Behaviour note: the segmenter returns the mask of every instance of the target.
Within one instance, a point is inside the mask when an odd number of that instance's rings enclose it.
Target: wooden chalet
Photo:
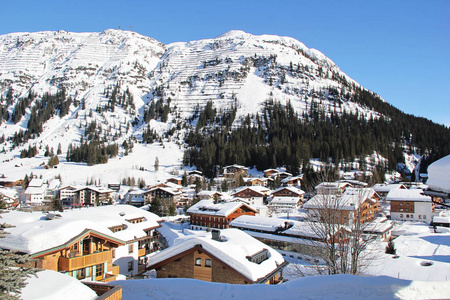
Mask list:
[[[234,178],[239,176],[246,177],[248,176],[248,168],[244,166],[234,164],[234,165],[227,166],[223,167],[223,176],[227,178]]]
[[[403,184],[387,184],[384,183],[380,184],[375,184],[373,187],[373,188],[378,194],[382,200],[385,200],[387,195],[391,190],[402,189],[407,189],[405,185]]]
[[[287,186],[289,187],[281,187],[276,190],[272,192],[271,196],[274,197],[298,197],[299,199],[303,199],[304,197],[305,192],[295,187]]]
[[[191,278],[205,281],[235,284],[251,284],[255,283],[268,284],[275,284],[282,281],[282,270],[288,264],[279,253],[243,232],[236,229],[226,229],[221,231],[213,230],[211,234],[205,232],[180,238],[175,245],[151,257],[149,261],[148,270],[155,269],[157,273],[157,278]]]
[[[332,217],[339,224],[350,224],[353,222],[359,222],[364,223],[373,220],[376,214],[379,210],[379,196],[372,188],[349,188],[342,194],[330,194],[324,193],[318,194],[312,198],[303,205],[303,209],[307,209],[309,217],[312,221],[325,222],[330,209],[334,210],[337,214]]]
[[[241,215],[256,215],[257,210],[241,202],[234,202],[214,204],[213,200],[202,200],[189,208],[187,211],[190,217],[191,228],[195,229],[216,228],[221,229],[228,228],[230,222]]]

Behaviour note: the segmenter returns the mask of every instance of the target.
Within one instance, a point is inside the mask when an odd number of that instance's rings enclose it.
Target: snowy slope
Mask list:
[[[239,127],[239,117],[259,112],[267,100],[274,99],[283,103],[290,102],[300,115],[304,112],[308,113],[312,107],[328,112],[353,112],[367,118],[376,118],[381,115],[352,101],[352,91],[361,86],[343,73],[332,61],[319,51],[307,47],[293,38],[268,35],[255,36],[241,31],[231,31],[212,39],[176,43],[165,45],[153,39],[129,31],[107,30],[100,33],[76,33],[61,31],[56,32],[14,33],[0,36],[0,103],[12,115],[19,98],[25,97],[32,91],[36,97],[20,121],[15,125],[11,120],[0,122],[0,138],[5,137],[6,141],[0,144],[0,161],[4,173],[9,176],[21,178],[30,172],[41,173],[42,165],[49,159],[42,156],[47,146],[55,150],[61,145],[62,153],[59,158],[62,171],[75,170],[65,182],[80,181],[95,177],[118,180],[128,173],[135,173],[131,166],[153,163],[156,157],[167,156],[167,161],[174,162],[166,169],[179,168],[183,151],[180,147],[185,131],[185,121],[210,101],[221,112],[237,107],[237,117],[234,125]],[[96,133],[108,143],[122,144],[125,140],[133,139],[139,151],[133,151],[127,165],[117,159],[106,168],[87,168],[82,164],[65,163],[64,158],[69,144],[79,145],[82,138],[87,139],[85,131],[95,121]],[[9,139],[20,131],[26,131],[32,109],[46,92],[53,94],[62,89],[80,105],[71,104],[67,115],[61,118],[57,114],[44,123],[43,133],[16,147]],[[149,110],[149,106],[161,100],[166,104],[170,102],[170,111],[167,123],[152,119],[149,123],[143,122],[144,112]],[[140,147],[136,142],[142,141],[142,132],[149,125],[165,143],[179,150],[166,153],[168,148],[156,146]],[[119,95],[129,91],[132,97],[133,106],[114,105],[114,109],[106,109],[113,89],[117,86]],[[30,146],[38,147],[38,156],[31,159],[19,159],[20,152]],[[167,131],[178,127],[171,144],[164,135]],[[52,170],[52,176],[65,173]],[[13,96],[8,102],[8,94]]]

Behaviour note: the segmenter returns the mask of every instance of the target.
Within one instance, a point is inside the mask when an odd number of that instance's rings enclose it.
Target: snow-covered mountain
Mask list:
[[[269,99],[275,99],[281,103],[290,102],[300,112],[307,111],[314,102],[326,111],[336,110],[358,112],[367,117],[379,114],[351,101],[352,87],[360,86],[345,74],[328,58],[317,50],[308,48],[300,42],[292,38],[267,35],[256,36],[240,31],[231,31],[212,39],[165,45],[153,39],[129,31],[107,30],[101,33],[70,33],[65,31],[28,33],[14,33],[0,36],[0,92],[2,96],[2,104],[12,116],[17,99],[24,97],[32,90],[38,97],[48,93],[55,93],[64,86],[68,95],[84,104],[80,108],[72,107],[69,116],[62,122],[51,121],[52,136],[59,129],[63,129],[60,133],[69,134],[69,128],[75,125],[83,129],[84,124],[75,120],[107,105],[108,95],[118,83],[121,93],[127,90],[133,95],[134,109],[123,110],[119,109],[112,114],[104,114],[99,122],[105,124],[115,118],[124,126],[137,117],[142,119],[143,109],[148,110],[147,103],[161,99],[165,102],[170,101],[172,116],[189,117],[198,106],[203,107],[210,99],[216,108],[227,109],[233,106],[237,107],[238,116],[260,111],[263,103]],[[21,122],[15,125],[4,122],[1,129],[6,138],[21,129],[26,129],[27,114]],[[12,101],[6,102],[9,93]]]
[[[38,154],[42,155],[47,145],[55,149],[61,144],[64,155],[69,144],[79,144],[81,138],[87,139],[88,128],[96,130],[104,142],[140,141],[144,130],[150,126],[160,137],[169,130],[178,130],[177,138],[182,138],[187,119],[200,110],[210,100],[218,111],[226,111],[233,107],[238,110],[234,125],[239,126],[239,117],[260,112],[267,101],[271,99],[284,103],[290,102],[299,115],[308,114],[313,107],[324,112],[344,113],[351,112],[363,118],[379,118],[381,114],[353,100],[354,91],[363,88],[338,68],[335,63],[317,50],[308,48],[293,38],[268,35],[255,36],[241,31],[231,31],[212,39],[176,43],[165,45],[151,38],[130,31],[108,30],[100,33],[73,33],[62,31],[55,32],[15,33],[0,36],[0,149],[3,153],[2,162],[19,157],[20,151],[34,144],[38,149]],[[27,130],[33,109],[46,94],[55,94],[62,89],[71,100],[67,115],[52,115],[43,125],[42,133],[33,135],[24,144],[14,145],[12,139],[15,134]],[[167,107],[166,117],[149,120],[146,116],[157,102]],[[20,99],[28,97],[31,93],[31,102],[13,122]]]

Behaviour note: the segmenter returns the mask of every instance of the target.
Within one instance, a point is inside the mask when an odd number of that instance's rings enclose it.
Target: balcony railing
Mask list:
[[[71,257],[73,258],[64,257],[60,257],[59,262],[59,270],[71,271],[87,267],[92,266],[106,262],[110,262],[112,259],[112,251],[102,251],[104,252],[99,252],[81,256]]]

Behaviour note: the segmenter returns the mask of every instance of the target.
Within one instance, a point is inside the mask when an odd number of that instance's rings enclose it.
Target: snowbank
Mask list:
[[[233,298],[240,299],[343,299],[415,299],[446,298],[450,297],[450,282],[423,282],[404,280],[386,277],[361,277],[349,275],[336,275],[332,276],[317,276],[301,278],[278,285],[236,285],[217,283],[211,283],[190,279],[154,279],[118,281],[111,283],[123,285],[123,300],[130,299],[136,300],[147,299],[229,299]]]

